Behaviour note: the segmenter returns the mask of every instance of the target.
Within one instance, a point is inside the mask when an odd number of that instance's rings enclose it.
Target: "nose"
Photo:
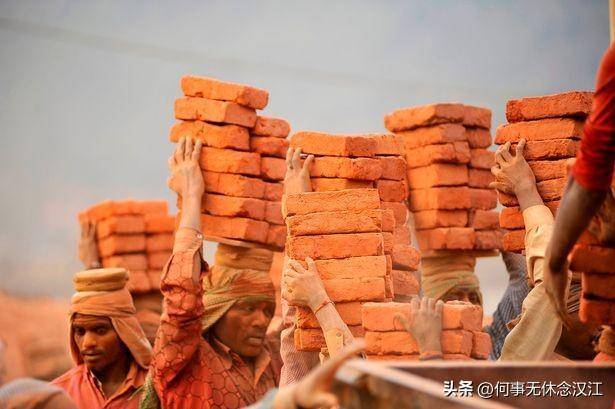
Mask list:
[[[269,319],[268,317],[263,310],[259,309],[255,312],[254,316],[254,320],[252,322],[255,327],[267,327],[269,323]]]
[[[82,339],[82,349],[86,349],[93,348],[97,346],[97,337],[92,332],[86,331],[86,332]]]

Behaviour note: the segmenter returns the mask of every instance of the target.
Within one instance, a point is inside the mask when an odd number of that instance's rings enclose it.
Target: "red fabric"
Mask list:
[[[584,127],[584,134],[573,170],[573,177],[579,184],[588,189],[595,190],[606,190],[610,187],[613,174],[613,167],[615,160],[615,48],[612,44],[603,57],[598,71],[592,111],[587,120]]]

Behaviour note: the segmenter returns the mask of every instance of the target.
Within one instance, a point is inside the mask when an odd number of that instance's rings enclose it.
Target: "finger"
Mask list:
[[[182,161],[184,153],[185,148],[186,138],[185,137],[181,137],[174,153],[174,159],[176,163],[178,163]]]
[[[427,308],[430,313],[434,311],[435,309],[435,299],[433,298],[428,298],[427,303]]]
[[[337,396],[329,392],[321,392],[317,391],[310,399],[310,407],[321,408],[331,408],[335,407],[338,403]]]
[[[510,152],[510,142],[506,142],[505,146],[504,144],[504,149],[502,150],[501,155],[504,160],[508,162],[512,160],[513,158]]]
[[[201,151],[202,149],[203,143],[200,139],[196,141],[192,154],[192,160],[198,162],[200,158]]]
[[[306,271],[302,264],[297,261],[298,260],[290,259],[289,261],[289,265],[293,267],[298,273],[305,273]]]
[[[309,172],[309,168],[311,164],[314,160],[314,155],[309,155],[305,160],[302,167],[302,170],[306,172]]]
[[[526,140],[523,138],[521,139],[520,139],[515,149],[515,156],[518,157],[523,157],[524,149],[526,144]]]
[[[285,160],[287,169],[289,170],[293,169],[292,164],[292,160],[294,152],[294,148],[290,147],[287,151]]]
[[[444,303],[442,300],[438,300],[435,305],[435,312],[438,317],[441,317],[442,315],[443,307]]]
[[[510,195],[514,194],[514,191],[506,184],[499,182],[492,182],[489,184],[489,188],[497,190]]]
[[[193,138],[187,138],[184,150],[184,160],[190,160],[192,156],[193,146],[194,146],[194,142]]]
[[[423,313],[424,312],[427,310],[428,306],[428,301],[429,301],[428,297],[423,297],[421,300],[420,305],[420,309]]]
[[[399,321],[406,332],[411,332],[411,329],[409,320],[403,315],[399,313],[395,315],[395,319],[396,319]]]
[[[491,172],[496,178],[499,177],[502,172],[501,167],[500,169],[499,165],[493,165],[495,166],[491,167]]]
[[[301,148],[297,148],[294,153],[292,159],[292,168],[295,169],[301,169]]]
[[[318,272],[315,261],[310,257],[306,257],[305,261],[306,261],[308,268],[308,270],[316,274],[318,273]]]
[[[167,162],[167,163],[169,170],[172,170],[175,165],[177,165],[177,162],[175,156],[175,150],[172,155],[169,158]]]
[[[417,297],[413,297],[411,300],[410,307],[411,305],[411,310],[414,311],[418,310],[419,306],[419,298]]]

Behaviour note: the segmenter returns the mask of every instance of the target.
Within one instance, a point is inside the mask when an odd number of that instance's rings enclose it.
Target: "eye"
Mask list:
[[[108,328],[104,327],[99,327],[94,331],[99,335],[104,335],[108,332]]]
[[[74,329],[73,327],[74,334],[78,336],[83,336],[85,334],[85,330],[84,329],[79,327],[75,327]]]

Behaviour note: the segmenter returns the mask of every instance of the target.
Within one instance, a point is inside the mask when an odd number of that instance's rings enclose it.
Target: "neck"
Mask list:
[[[125,380],[128,374],[130,368],[131,360],[127,353],[124,353],[119,356],[117,360],[100,372],[94,371],[97,379],[101,382],[104,394],[107,398],[113,395]]]

